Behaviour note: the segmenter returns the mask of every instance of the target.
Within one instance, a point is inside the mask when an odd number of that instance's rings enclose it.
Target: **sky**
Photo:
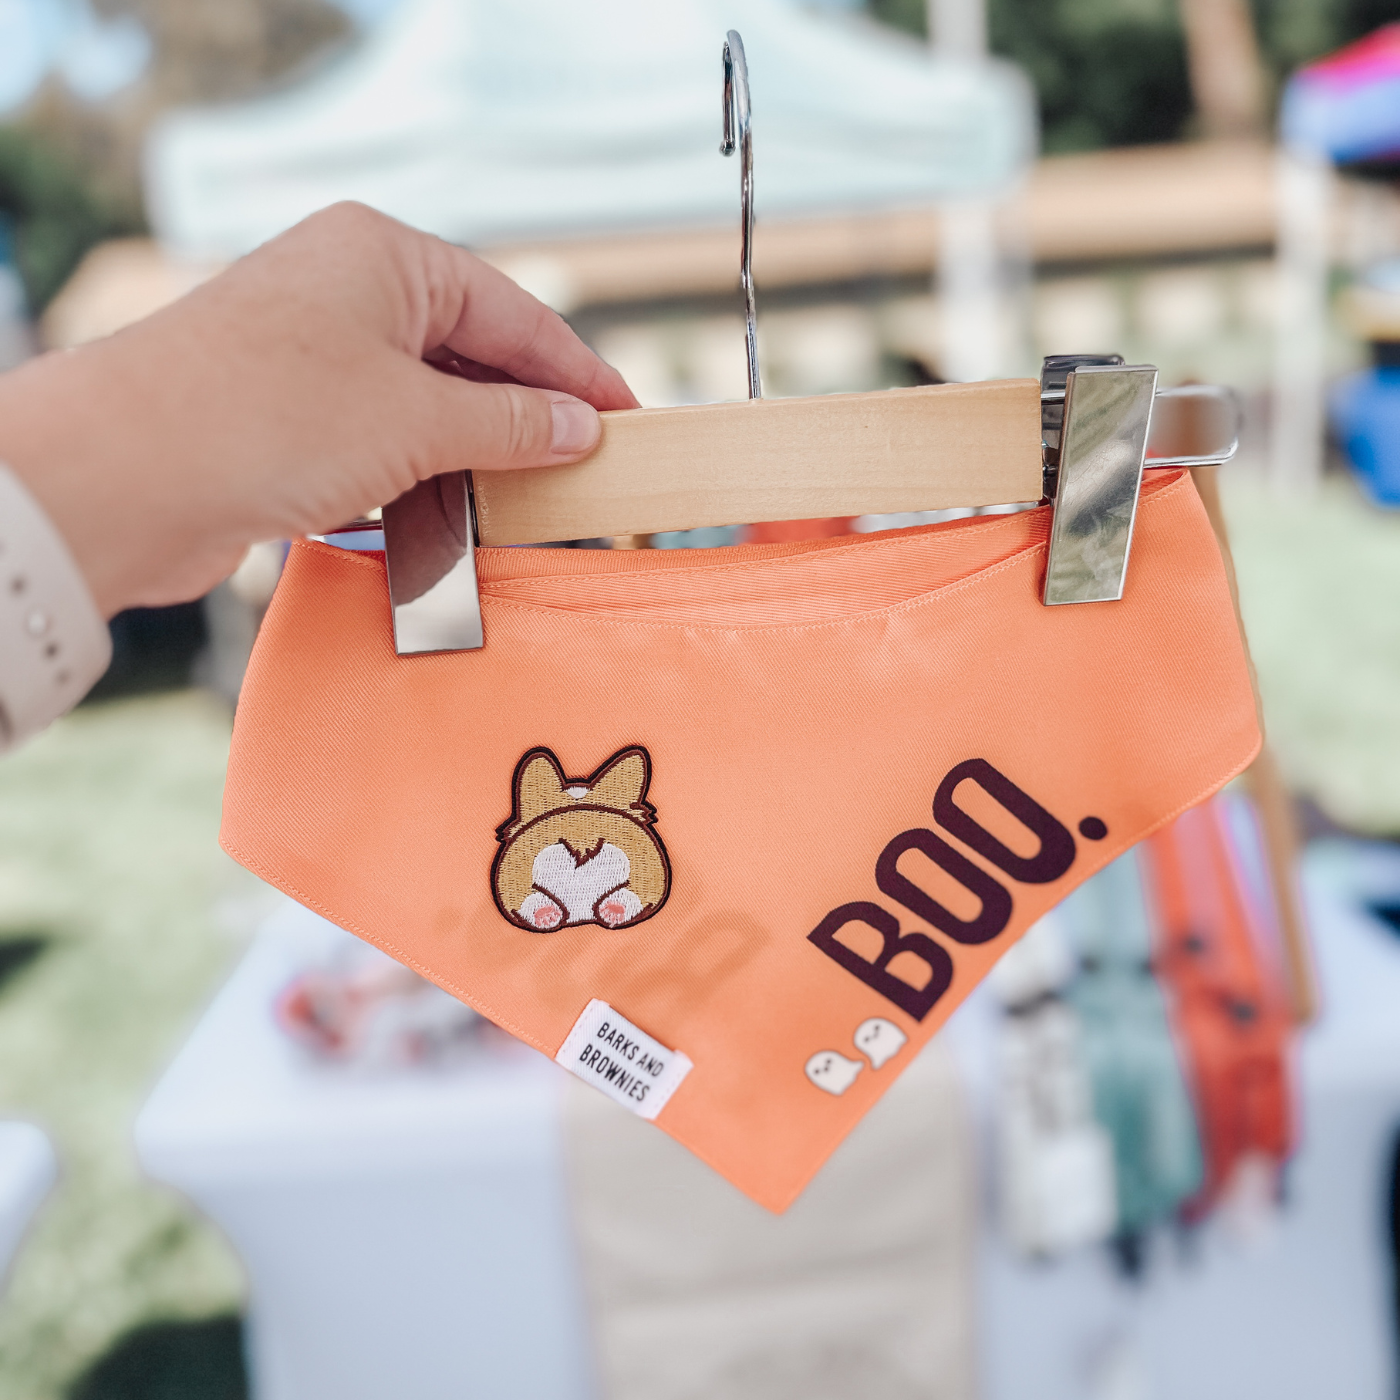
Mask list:
[[[135,19],[103,20],[96,15],[87,0],[0,0],[0,118],[24,105],[48,74],[55,71],[76,95],[89,103],[103,101],[138,79],[151,58],[150,38]],[[384,16],[399,0],[333,0],[360,25],[368,28]]]

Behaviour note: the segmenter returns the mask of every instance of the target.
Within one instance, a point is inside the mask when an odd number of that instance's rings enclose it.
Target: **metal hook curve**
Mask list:
[[[723,48],[723,137],[719,152],[727,157],[739,150],[741,165],[741,284],[745,298],[747,356],[750,399],[762,398],[762,392],[757,352],[755,291],[752,270],[752,248],[754,223],[752,157],[751,112],[746,58],[742,38],[736,30],[729,30]]]

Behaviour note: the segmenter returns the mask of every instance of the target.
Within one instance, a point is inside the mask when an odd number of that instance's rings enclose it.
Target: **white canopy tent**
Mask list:
[[[1012,183],[1035,153],[1033,96],[1019,71],[998,61],[942,55],[851,15],[812,13],[775,0],[406,0],[355,48],[293,89],[242,106],[175,112],[155,128],[147,149],[147,203],[158,238],[178,255],[220,259],[241,254],[318,208],[339,199],[358,199],[455,242],[479,245],[617,230],[731,222],[738,213],[736,162],[719,157],[722,40],[730,26],[744,35],[753,97],[756,200],[759,215],[892,207],[994,193]]]

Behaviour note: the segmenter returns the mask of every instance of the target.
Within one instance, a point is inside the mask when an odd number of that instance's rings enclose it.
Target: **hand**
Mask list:
[[[596,357],[555,314],[475,256],[361,206],[346,204],[328,208],[262,247],[175,304],[103,341],[38,359],[0,378],[0,458],[19,473],[69,543],[105,616],[134,605],[158,605],[199,596],[232,571],[251,542],[325,531],[394,498],[422,479],[452,469],[499,470],[574,462],[591,452],[601,432],[596,410],[637,406],[622,377]]]

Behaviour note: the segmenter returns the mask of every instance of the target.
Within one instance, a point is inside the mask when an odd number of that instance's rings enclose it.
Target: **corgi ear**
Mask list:
[[[544,813],[568,805],[564,792],[566,780],[554,754],[549,749],[540,749],[527,754],[518,766],[516,772],[515,808],[520,822],[528,822]]]
[[[630,748],[613,755],[590,783],[589,800],[603,806],[624,811],[642,803],[649,783],[649,765],[644,751],[638,748]]]

